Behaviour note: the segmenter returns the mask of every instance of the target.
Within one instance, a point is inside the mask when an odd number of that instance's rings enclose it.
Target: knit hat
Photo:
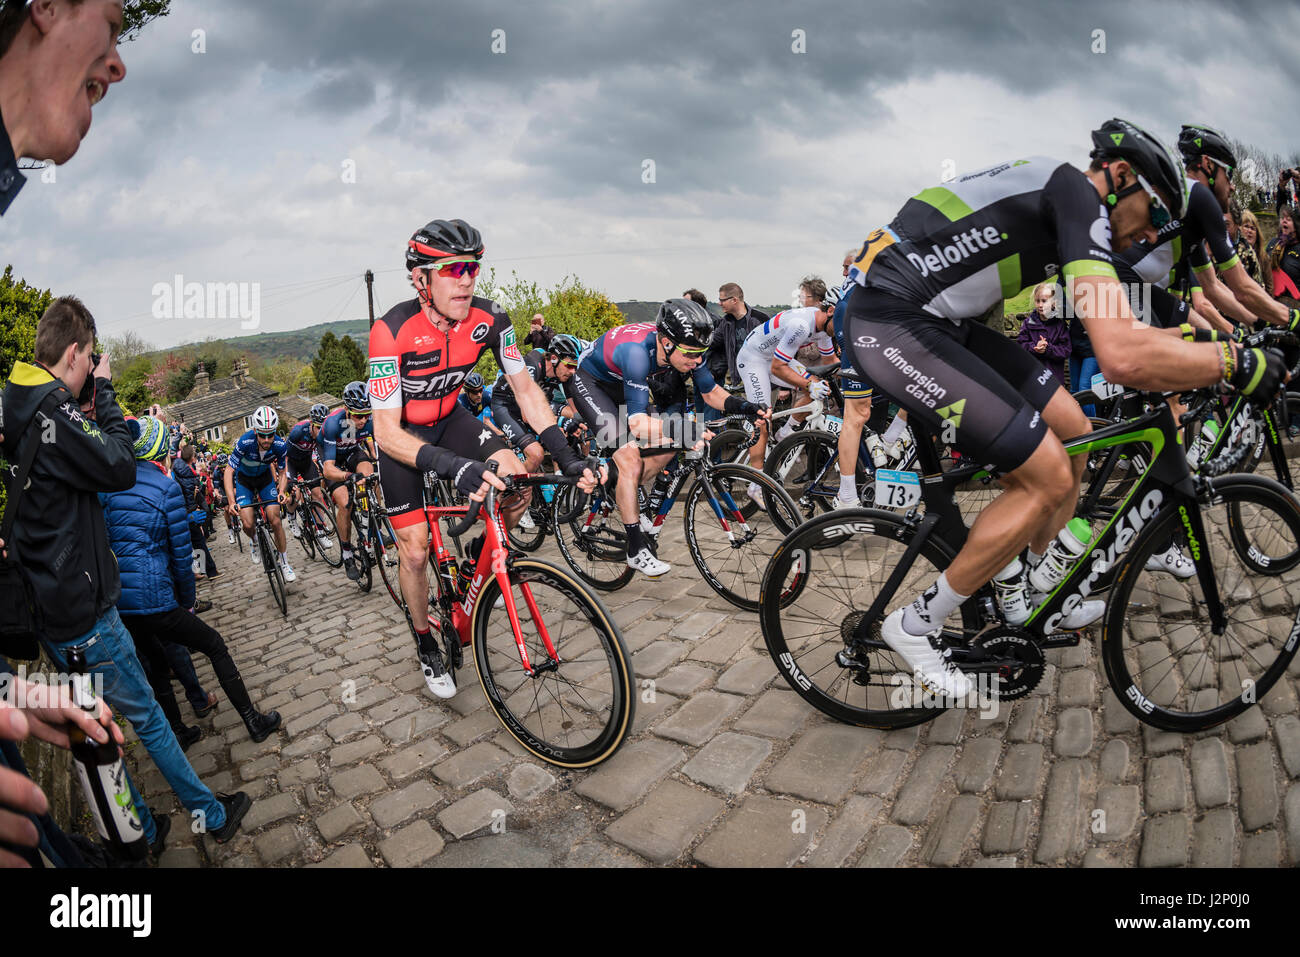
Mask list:
[[[138,432],[134,444],[134,452],[137,459],[153,461],[160,460],[168,454],[167,429],[159,419],[151,416],[143,416],[138,421]],[[131,432],[136,435],[136,428],[132,427]]]

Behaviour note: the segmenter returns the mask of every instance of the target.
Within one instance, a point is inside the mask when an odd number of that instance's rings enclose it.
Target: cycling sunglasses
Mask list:
[[[679,344],[675,346],[676,350],[689,357],[695,357],[704,355],[708,350],[709,346],[697,347],[689,347]]]
[[[1150,216],[1153,227],[1158,231],[1170,223],[1173,217],[1167,206],[1147,180],[1140,174],[1136,174],[1136,183],[1116,195],[1121,198],[1139,190],[1143,190],[1148,194],[1150,201]]]
[[[433,264],[429,267],[436,269],[439,275],[459,278],[467,274],[472,278],[476,277],[481,268],[481,263],[478,259],[466,258]]]

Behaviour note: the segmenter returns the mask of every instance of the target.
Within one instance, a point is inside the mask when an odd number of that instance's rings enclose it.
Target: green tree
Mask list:
[[[125,366],[114,365],[114,383],[116,394],[126,408],[137,411],[146,407],[151,401],[151,396],[144,382],[153,371],[152,361],[146,356],[140,356]]]
[[[367,358],[365,353],[349,335],[339,339],[331,332],[326,332],[321,339],[319,348],[310,366],[319,389],[334,395],[341,395],[344,387],[353,380],[365,381],[367,377]]]
[[[143,27],[152,21],[170,13],[170,0],[125,0],[123,14],[123,24],[120,38],[121,42],[128,42],[138,37]]]
[[[40,318],[53,299],[52,293],[48,290],[42,291],[13,276],[13,267],[9,265],[0,278],[0,383],[6,382],[16,360],[30,362],[33,357],[36,328]]]

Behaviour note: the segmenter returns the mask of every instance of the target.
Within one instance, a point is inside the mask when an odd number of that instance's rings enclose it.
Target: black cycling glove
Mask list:
[[[1270,402],[1283,385],[1287,372],[1285,360],[1279,353],[1271,349],[1252,348],[1239,350],[1235,369],[1228,383],[1245,396]]]
[[[555,464],[562,473],[567,476],[580,476],[584,467],[584,459],[575,452],[569,445],[564,433],[555,424],[542,430],[538,437],[542,445],[550,454]]]
[[[766,408],[766,406],[753,403],[735,396],[729,396],[724,400],[723,412],[728,415],[735,414],[743,414],[749,416],[755,416],[761,411]]]

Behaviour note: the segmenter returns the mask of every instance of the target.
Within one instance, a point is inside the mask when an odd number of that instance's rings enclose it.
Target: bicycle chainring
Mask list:
[[[1033,635],[1024,629],[1012,626],[999,625],[983,633],[972,642],[969,655],[965,664],[976,666],[991,659],[1001,661],[996,670],[981,671],[976,674],[987,675],[987,686],[979,688],[981,694],[991,700],[1008,701],[1025,697],[1035,689],[1043,677],[1046,663],[1042,651]]]

